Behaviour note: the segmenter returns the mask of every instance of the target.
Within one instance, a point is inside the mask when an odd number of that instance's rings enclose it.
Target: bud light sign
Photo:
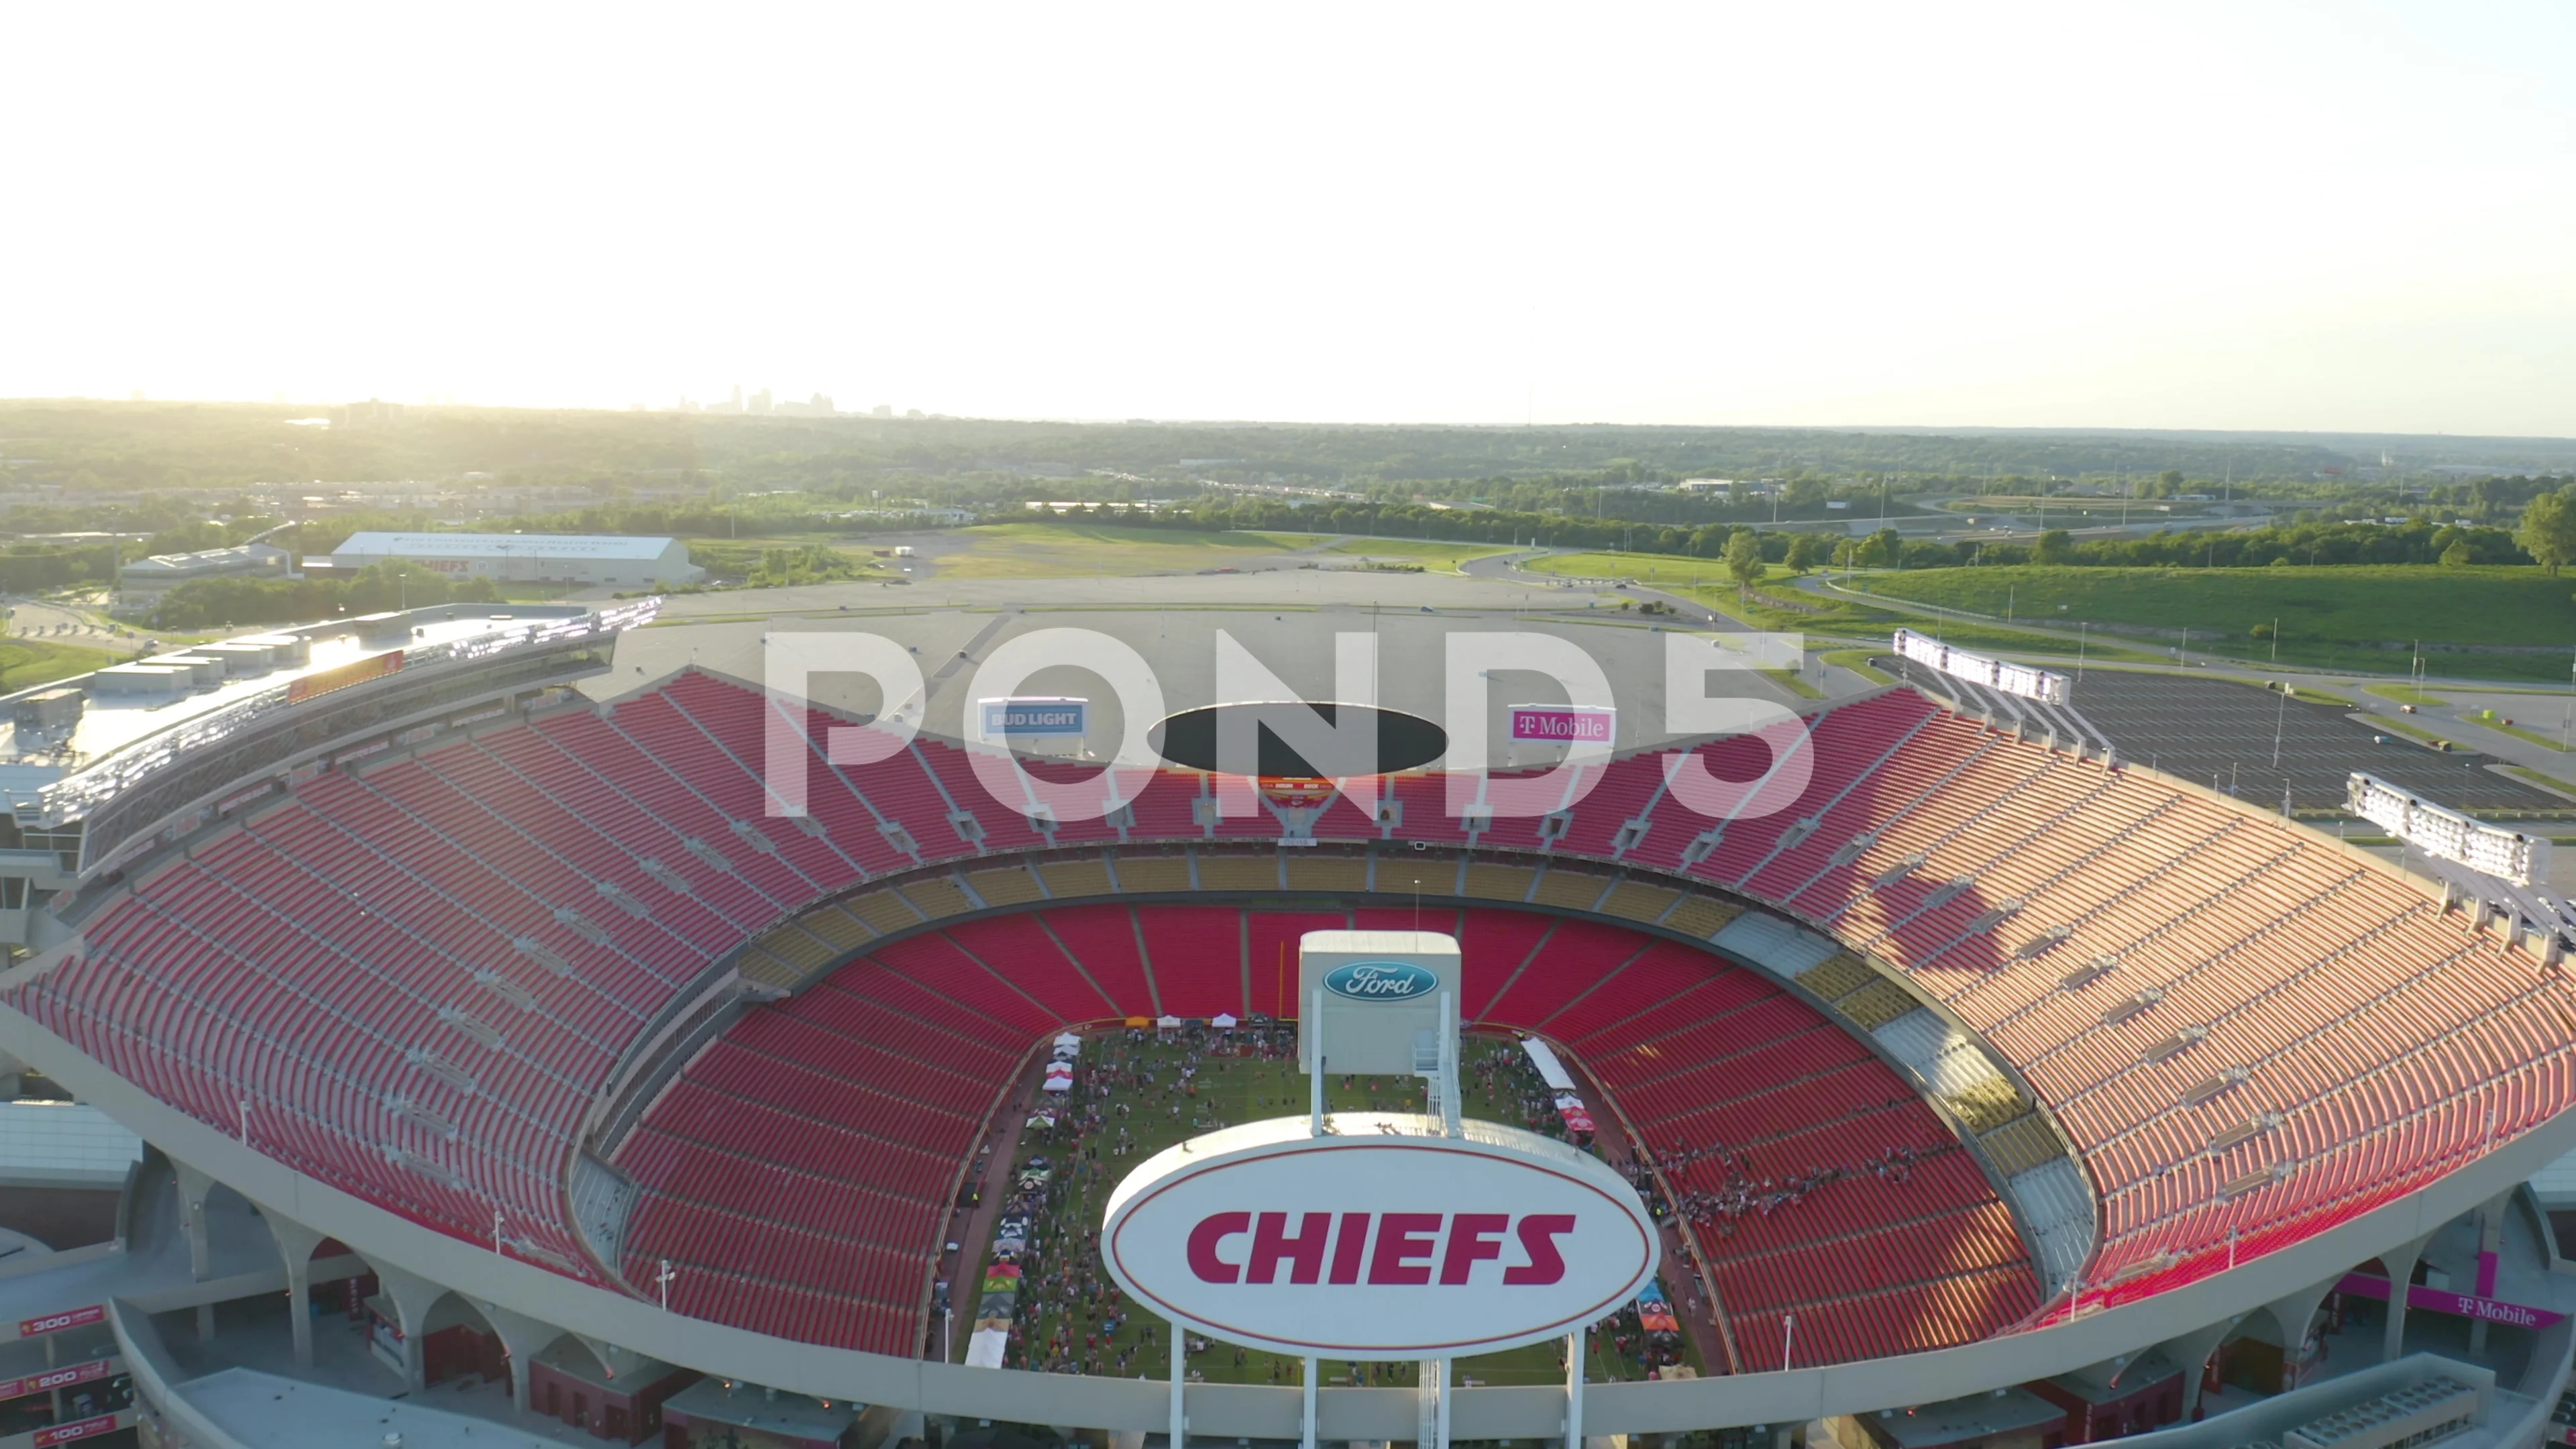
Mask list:
[[[1510,712],[1510,738],[1515,741],[1594,744],[1607,745],[1614,743],[1615,710],[1577,706],[1513,706]]]
[[[1419,1129],[1426,1119],[1392,1114],[1338,1114],[1336,1135],[1310,1136],[1304,1119],[1272,1120],[1211,1133],[1154,1157],[1127,1178],[1112,1197],[1102,1237],[1102,1257],[1121,1287],[1152,1312],[1226,1340],[1290,1354],[1366,1359],[1412,1359],[1484,1353],[1563,1336],[1617,1310],[1655,1274],[1659,1243],[1637,1193],[1606,1164],[1534,1133],[1477,1121],[1466,1138],[1393,1135]]]
[[[1087,699],[1022,697],[979,700],[983,737],[994,740],[1013,735],[1085,735],[1087,728]]]
[[[1348,963],[1332,968],[1321,978],[1324,989],[1337,996],[1364,1002],[1417,1000],[1432,995],[1438,988],[1438,976],[1426,967],[1410,962],[1381,961]]]

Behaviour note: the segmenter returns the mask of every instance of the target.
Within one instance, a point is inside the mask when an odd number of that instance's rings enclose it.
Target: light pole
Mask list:
[[[2564,716],[2565,722],[2562,729],[2562,753],[2568,752],[2571,746],[2576,744],[2576,661],[2571,661],[2571,701]]]
[[[1168,1443],[1178,1449],[1187,1444],[1187,1420],[1185,1412],[1184,1387],[1186,1380],[1185,1331],[1180,1321],[1166,1321],[1170,1339],[1170,1365],[1168,1420]]]
[[[2281,695],[2276,712],[2276,732],[2273,764],[2275,768],[2279,767],[2286,713],[2286,702],[2289,695],[2289,687],[2285,683],[2280,686]]]

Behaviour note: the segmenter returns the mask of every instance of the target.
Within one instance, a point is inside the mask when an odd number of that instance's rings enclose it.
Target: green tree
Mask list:
[[[2073,557],[2070,533],[2061,529],[2051,529],[2042,533],[2037,541],[2032,558],[2034,564],[2061,565],[2069,563]]]
[[[1827,552],[1826,542],[1821,536],[1809,533],[1800,533],[1791,540],[1784,561],[1791,570],[1803,574],[1824,560]]]
[[[144,546],[147,553],[155,555],[190,552],[221,547],[228,542],[225,527],[210,520],[198,520],[154,533]]]
[[[2442,565],[2449,567],[2464,567],[2473,562],[2473,555],[2466,543],[2455,541],[2439,555],[2439,560]]]
[[[2576,558],[2576,484],[2536,496],[2526,507],[2515,540],[2550,575],[2556,575],[2564,564]]]
[[[1891,527],[1876,531],[1860,544],[1857,553],[1857,562],[1861,567],[1878,568],[1894,566],[1900,558],[1901,538],[1897,531]]]
[[[359,615],[448,603],[452,585],[446,575],[409,560],[392,559],[358,569],[342,602],[349,614]]]
[[[1729,539],[1724,549],[1723,558],[1727,572],[1738,583],[1740,594],[1763,575],[1764,568],[1759,541],[1755,533],[1748,529],[1736,533]]]

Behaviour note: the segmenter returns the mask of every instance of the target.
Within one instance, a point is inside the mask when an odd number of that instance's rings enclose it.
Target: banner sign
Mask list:
[[[31,1442],[35,1449],[111,1433],[120,1427],[117,1414],[109,1414],[94,1417],[37,1431]]]
[[[288,683],[287,704],[296,704],[338,690],[390,675],[402,669],[405,659],[405,651],[394,650],[295,678]]]
[[[1680,1325],[1661,1284],[1652,1282],[1639,1294],[1636,1304],[1640,1325],[1648,1332],[1679,1333]]]
[[[105,1304],[94,1304],[45,1316],[19,1321],[18,1337],[34,1337],[101,1322],[106,1318]]]
[[[2529,1329],[2550,1328],[2567,1315],[2547,1309],[2535,1308],[2480,1296],[2415,1285],[2408,1288],[2407,1305],[2410,1310],[2420,1309]],[[2337,1287],[2337,1292],[2384,1301],[2389,1297],[2389,1280],[2375,1275],[2356,1273],[2347,1275]]]
[[[1587,1106],[1579,1096],[1569,1092],[1560,1092],[1554,1096],[1554,1105],[1566,1127],[1572,1132],[1589,1133],[1596,1131],[1596,1125],[1588,1110]]]
[[[1595,707],[1519,705],[1510,708],[1510,738],[1515,741],[1566,743],[1609,744],[1614,742],[1615,710]]]
[[[984,738],[992,739],[1010,735],[1083,736],[1087,731],[1087,699],[1050,697],[1023,697],[978,700]]]
[[[0,1402],[105,1378],[110,1372],[112,1360],[102,1359],[87,1363],[50,1370],[40,1374],[0,1381]]]

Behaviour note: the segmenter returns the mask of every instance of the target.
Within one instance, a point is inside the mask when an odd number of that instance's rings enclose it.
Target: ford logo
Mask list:
[[[1386,961],[1347,963],[1330,969],[1322,978],[1325,989],[1338,996],[1358,1001],[1404,1001],[1428,997],[1437,990],[1438,978],[1434,972],[1420,964]]]

